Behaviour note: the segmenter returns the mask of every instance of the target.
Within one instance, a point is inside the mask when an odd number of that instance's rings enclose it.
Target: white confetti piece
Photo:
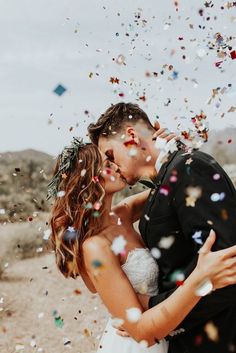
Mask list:
[[[160,248],[167,249],[169,249],[173,244],[175,240],[174,236],[168,236],[166,237],[162,237],[158,244]]]
[[[36,347],[36,341],[35,340],[31,340],[30,345],[32,347]]]
[[[113,240],[111,247],[112,252],[113,251],[115,255],[117,255],[124,252],[125,251],[125,247],[127,243],[127,242],[124,237],[125,236],[121,235],[117,237]]]
[[[210,293],[213,289],[213,285],[211,281],[210,280],[206,280],[200,284],[197,288],[195,292],[197,296],[205,296]]]
[[[157,248],[152,248],[151,250],[151,254],[155,259],[159,259],[161,256],[161,251]]]
[[[148,342],[145,340],[143,340],[139,342],[140,346],[143,348],[148,348]]]
[[[51,234],[51,229],[48,229],[44,231],[44,235],[43,238],[44,240],[48,240]]]
[[[15,347],[16,352],[17,351],[24,350],[25,346],[24,348],[24,345],[20,344],[17,344]]]
[[[57,192],[57,197],[63,197],[65,195],[65,191],[61,191]]]
[[[202,48],[198,49],[197,54],[197,55],[199,58],[203,58],[206,54],[206,53],[205,49]]]
[[[5,209],[0,209],[0,214],[4,215],[5,213]]]
[[[138,308],[131,308],[126,310],[126,314],[127,320],[133,323],[138,322],[140,320],[142,313],[140,309]]]
[[[133,147],[129,150],[128,155],[128,156],[133,157],[137,155],[137,149]]]
[[[44,313],[42,312],[41,311],[38,315],[38,319],[40,319],[44,317]]]
[[[213,193],[211,196],[211,201],[215,202],[222,201],[225,197],[225,193],[223,192],[221,193]]]
[[[81,174],[80,174],[82,177],[85,176],[86,172],[86,169],[82,169],[81,172]]]

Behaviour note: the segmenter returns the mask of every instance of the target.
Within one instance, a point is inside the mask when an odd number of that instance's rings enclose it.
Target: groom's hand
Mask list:
[[[154,125],[154,127],[156,131],[153,135],[152,139],[154,142],[157,138],[161,138],[166,139],[167,142],[173,139],[174,137],[177,140],[181,139],[175,134],[176,133],[171,132],[166,128],[160,128],[160,126],[159,122],[155,122]]]

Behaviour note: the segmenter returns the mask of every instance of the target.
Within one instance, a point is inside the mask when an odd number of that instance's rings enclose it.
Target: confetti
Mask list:
[[[140,309],[138,308],[131,308],[126,310],[126,316],[128,321],[134,323],[138,322],[140,320],[142,313]]]
[[[122,54],[121,54],[117,57],[116,62],[117,64],[121,65],[125,64],[125,56]]]
[[[131,147],[128,153],[128,156],[132,157],[136,156],[138,152],[136,148],[132,147],[132,149]]]
[[[67,90],[63,85],[59,84],[59,86],[58,84],[56,88],[55,88],[53,92],[59,96],[62,96],[66,91]]]
[[[64,325],[64,320],[60,317],[62,316],[58,315],[56,309],[53,313],[55,326],[59,328],[62,328]]]
[[[174,236],[165,236],[167,237],[162,237],[159,242],[158,245],[160,248],[165,249],[169,249],[173,244],[175,240]]]
[[[186,188],[186,194],[188,195],[185,200],[186,200],[186,206],[189,207],[195,207],[195,204],[198,198],[199,199],[201,197],[202,193],[202,189],[199,187],[194,187],[190,186]]]
[[[85,170],[87,169],[82,169],[80,174],[82,178],[83,177],[84,177],[87,171]]]
[[[171,188],[167,185],[162,185],[159,190],[159,193],[165,196],[168,196],[170,189]]]
[[[148,342],[145,340],[141,340],[139,343],[140,346],[145,349],[146,348],[148,348]]]
[[[120,235],[114,239],[111,246],[111,249],[114,253],[116,255],[123,253],[124,253],[126,244],[127,244],[127,242],[124,237],[123,235]]]
[[[99,260],[93,260],[92,262],[92,266],[95,268],[99,268],[103,267],[103,265],[101,261]]]
[[[111,324],[114,328],[118,329],[120,327],[124,324],[124,320],[119,318],[113,318],[111,322]]]
[[[212,292],[213,288],[213,285],[211,281],[210,280],[206,280],[200,284],[197,288],[195,292],[197,296],[205,296]]]
[[[218,194],[220,193],[213,193],[210,198],[211,198],[211,201],[216,202],[221,201],[225,198],[225,194],[223,191],[222,193]]]
[[[215,180],[219,180],[220,178],[220,174],[217,173],[213,175],[213,179]]]
[[[175,271],[171,274],[170,279],[171,282],[175,282],[177,286],[180,286],[184,284],[185,277],[184,273],[180,270],[177,270]]]
[[[161,251],[157,248],[152,248],[151,250],[151,254],[155,259],[159,259],[161,256]]]
[[[192,235],[192,239],[199,245],[203,245],[203,242],[201,238],[202,235],[202,231],[197,231]]]
[[[231,59],[236,59],[236,50],[232,50],[234,51],[230,52]]]
[[[65,191],[61,191],[57,192],[57,197],[61,197],[65,196]]]
[[[219,334],[217,326],[211,321],[205,324],[207,325],[204,326],[204,330],[206,333],[209,339],[215,342],[218,342],[219,340]]]

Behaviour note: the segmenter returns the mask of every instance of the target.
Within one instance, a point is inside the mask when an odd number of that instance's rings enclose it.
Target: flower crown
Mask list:
[[[87,145],[87,143],[84,143],[82,138],[73,137],[73,139],[70,145],[65,147],[62,152],[59,156],[59,167],[57,172],[53,177],[48,185],[48,187],[46,199],[48,200],[52,197],[56,197],[58,192],[59,185],[61,181],[61,178],[62,174],[66,172],[72,168],[72,165],[74,160],[78,153],[79,149]]]

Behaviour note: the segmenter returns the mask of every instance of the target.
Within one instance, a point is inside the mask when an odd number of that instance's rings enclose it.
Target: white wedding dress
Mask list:
[[[157,282],[158,284],[158,273],[159,271],[158,266],[148,249],[141,248],[137,248],[129,252],[126,262],[122,265],[122,269],[126,274],[133,287],[137,293],[143,293],[144,287],[146,293],[151,296],[157,295],[158,291]],[[110,318],[104,331],[97,353],[167,353],[168,349],[168,342],[162,339],[159,343],[147,348],[143,347],[131,337],[122,337],[116,334],[116,329],[112,325],[112,319]]]

